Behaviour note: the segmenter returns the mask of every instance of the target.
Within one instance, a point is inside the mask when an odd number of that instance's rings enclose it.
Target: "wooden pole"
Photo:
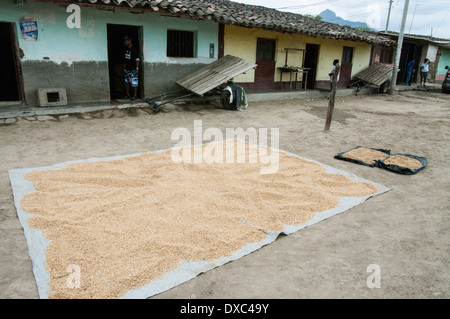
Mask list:
[[[324,130],[327,131],[331,128],[330,127],[332,119],[334,109],[335,101],[337,86],[337,80],[340,70],[340,65],[338,62],[335,66],[335,69],[332,80],[332,88],[331,90],[329,102],[328,109],[325,126]]]

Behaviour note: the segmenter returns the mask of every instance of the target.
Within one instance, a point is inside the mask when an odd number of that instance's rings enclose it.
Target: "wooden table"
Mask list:
[[[306,74],[304,90],[306,90],[307,86],[308,70],[309,72],[310,68],[305,68],[295,67],[293,68],[279,67],[280,71],[280,86],[282,86],[283,81],[283,73],[290,73],[289,88],[290,92],[292,90],[292,86],[293,78],[295,78],[294,85],[295,90],[298,79],[298,74]]]

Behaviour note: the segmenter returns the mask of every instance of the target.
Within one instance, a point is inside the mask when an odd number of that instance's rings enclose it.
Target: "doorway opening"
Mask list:
[[[303,89],[306,81],[307,85],[306,89],[315,89],[316,85],[316,78],[318,61],[319,53],[319,45],[313,44],[306,44],[304,67],[310,69],[307,74],[303,74]]]
[[[0,102],[15,102],[24,100],[21,71],[18,53],[16,35],[14,25],[15,24],[0,22],[0,43],[2,43],[2,50],[0,50]]]
[[[144,67],[142,50],[143,38],[142,27],[136,26],[112,24],[107,24],[107,31],[108,56],[110,91],[111,100],[118,100],[123,98],[126,94],[124,82],[124,72],[123,68],[124,52],[125,47],[124,44],[124,37],[128,36],[132,39],[133,46],[137,48],[141,61],[139,67],[139,83],[137,95],[138,98],[143,98],[144,90],[144,85],[143,81],[144,77]]]
[[[411,83],[417,83],[418,77],[420,73],[418,67],[422,61],[421,62],[421,57],[423,46],[410,43],[404,42],[402,46],[401,54],[399,64],[399,70],[397,79],[397,83],[404,83],[406,76],[406,71],[408,63],[413,59],[415,59],[415,66],[416,72],[412,74],[411,79]]]

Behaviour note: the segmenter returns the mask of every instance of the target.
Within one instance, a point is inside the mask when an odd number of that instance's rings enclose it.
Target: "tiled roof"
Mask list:
[[[251,27],[274,31],[301,34],[316,37],[320,37],[334,39],[340,39],[364,42],[375,44],[391,45],[395,43],[389,37],[381,36],[375,32],[365,31],[345,26],[321,21],[298,14],[280,11],[261,6],[249,5],[239,3],[226,0],[70,0],[62,1],[60,2],[82,3],[112,6],[127,6],[133,8],[143,8],[163,14],[168,13],[176,16],[187,17],[204,20],[211,20],[222,23],[245,27]]]
[[[450,39],[440,38],[433,37],[431,36],[412,34],[404,34],[404,40],[416,41],[420,42],[433,44],[447,49],[450,48]],[[387,36],[395,39],[395,40],[399,37],[399,33],[397,32],[391,32],[393,31],[385,32],[379,32],[379,34],[383,36]]]

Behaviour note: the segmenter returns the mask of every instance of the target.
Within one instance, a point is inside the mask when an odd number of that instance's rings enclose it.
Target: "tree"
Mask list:
[[[366,26],[360,26],[355,28],[361,30],[366,31],[372,31],[372,29],[370,27]]]
[[[322,20],[322,17],[320,15],[316,15],[306,14],[303,16],[317,20]]]

